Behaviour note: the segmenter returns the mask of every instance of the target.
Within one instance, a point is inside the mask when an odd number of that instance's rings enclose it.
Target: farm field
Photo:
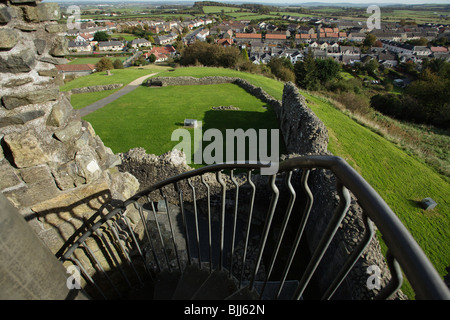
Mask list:
[[[343,158],[369,182],[399,217],[427,255],[442,277],[446,274],[445,268],[450,260],[450,251],[448,247],[450,220],[449,186],[447,181],[425,164],[366,127],[360,125],[335,107],[329,101],[306,92],[301,92],[307,99],[308,105],[325,124],[329,132],[329,150],[334,154]],[[268,124],[272,121],[264,117],[264,113],[268,114],[261,101],[243,92],[239,92],[240,88],[233,85],[218,85],[213,95],[205,88],[192,86],[154,88],[138,88],[131,97],[127,95],[104,108],[84,117],[91,123],[106,145],[112,148],[114,152],[123,152],[135,147],[144,147],[148,153],[160,154],[170,150],[178,143],[170,141],[171,132],[186,118],[194,118],[204,121],[206,126],[222,128],[233,120],[223,117],[216,117],[216,111],[209,111],[213,104],[242,106],[242,110],[251,113],[256,122],[245,123],[250,127],[257,128],[260,122]],[[192,68],[179,68],[171,72],[161,72],[158,76],[229,76],[240,77],[262,88],[277,99],[281,99],[284,86],[281,82],[258,75],[240,72],[229,69],[194,67]],[[431,196],[439,204],[433,211],[423,211],[418,204],[421,199]],[[413,298],[411,290],[406,284],[402,290]],[[134,78],[140,77],[136,72]],[[237,102],[233,95],[239,97]],[[143,70],[129,70],[134,72]]]

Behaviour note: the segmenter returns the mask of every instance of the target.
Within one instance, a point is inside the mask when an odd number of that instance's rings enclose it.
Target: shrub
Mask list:
[[[122,61],[120,59],[116,59],[113,63],[114,70],[115,69],[123,69],[124,67]]]
[[[106,58],[103,58],[99,60],[95,66],[97,71],[100,72],[108,70],[114,69],[114,67],[113,63],[110,59]]]

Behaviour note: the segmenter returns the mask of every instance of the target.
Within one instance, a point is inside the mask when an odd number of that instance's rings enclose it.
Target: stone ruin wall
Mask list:
[[[95,133],[91,125],[81,119],[79,112],[73,109],[68,94],[59,92],[59,86],[63,84],[62,76],[54,66],[68,62],[63,58],[67,53],[66,40],[62,33],[67,30],[67,26],[56,23],[60,16],[60,8],[57,4],[26,0],[11,0],[0,3],[0,170],[1,174],[0,191],[19,211],[34,230],[53,253],[57,252],[68,238],[101,207],[105,206],[113,200],[125,200],[136,192],[139,186],[138,181],[131,174],[118,172],[117,166],[120,162],[120,157],[107,148]]]

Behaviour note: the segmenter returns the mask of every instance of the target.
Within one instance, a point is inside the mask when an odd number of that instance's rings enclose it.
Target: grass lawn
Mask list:
[[[274,112],[265,108],[265,103],[249,94],[245,90],[234,84],[222,84],[220,85],[196,86],[172,86],[160,88],[141,87],[134,91],[132,99],[128,95],[89,115],[84,118],[92,124],[97,133],[102,139],[106,146],[110,147],[115,153],[125,152],[134,147],[144,147],[148,153],[160,155],[172,149],[181,141],[171,141],[171,136],[174,130],[183,127],[184,119],[196,119],[203,122],[203,130],[214,128],[221,130],[224,134],[226,129],[277,129],[278,125]],[[214,106],[229,106],[240,107],[239,111],[228,110],[224,111],[210,110]],[[193,129],[190,130],[193,143]]]
[[[256,74],[246,73],[224,68],[216,68],[194,67],[187,68],[179,68],[174,71],[161,73],[157,76],[166,77],[190,76],[198,78],[208,76],[220,76],[239,77],[243,79],[247,80],[256,86],[260,87],[276,99],[281,100],[284,86],[284,83],[279,81],[275,80]]]

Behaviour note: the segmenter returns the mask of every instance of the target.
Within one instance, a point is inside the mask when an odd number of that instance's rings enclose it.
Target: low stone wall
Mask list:
[[[294,83],[289,82],[284,86],[282,105],[278,114],[278,119],[280,128],[288,153],[304,155],[311,154],[326,154],[328,143],[328,133],[327,129],[323,123],[307,106],[305,98],[301,95],[296,87]]]
[[[112,90],[118,89],[122,87],[124,85],[122,84],[112,84],[108,85],[105,85],[91,86],[79,88],[72,89],[71,92],[73,94],[89,93],[96,92]]]

